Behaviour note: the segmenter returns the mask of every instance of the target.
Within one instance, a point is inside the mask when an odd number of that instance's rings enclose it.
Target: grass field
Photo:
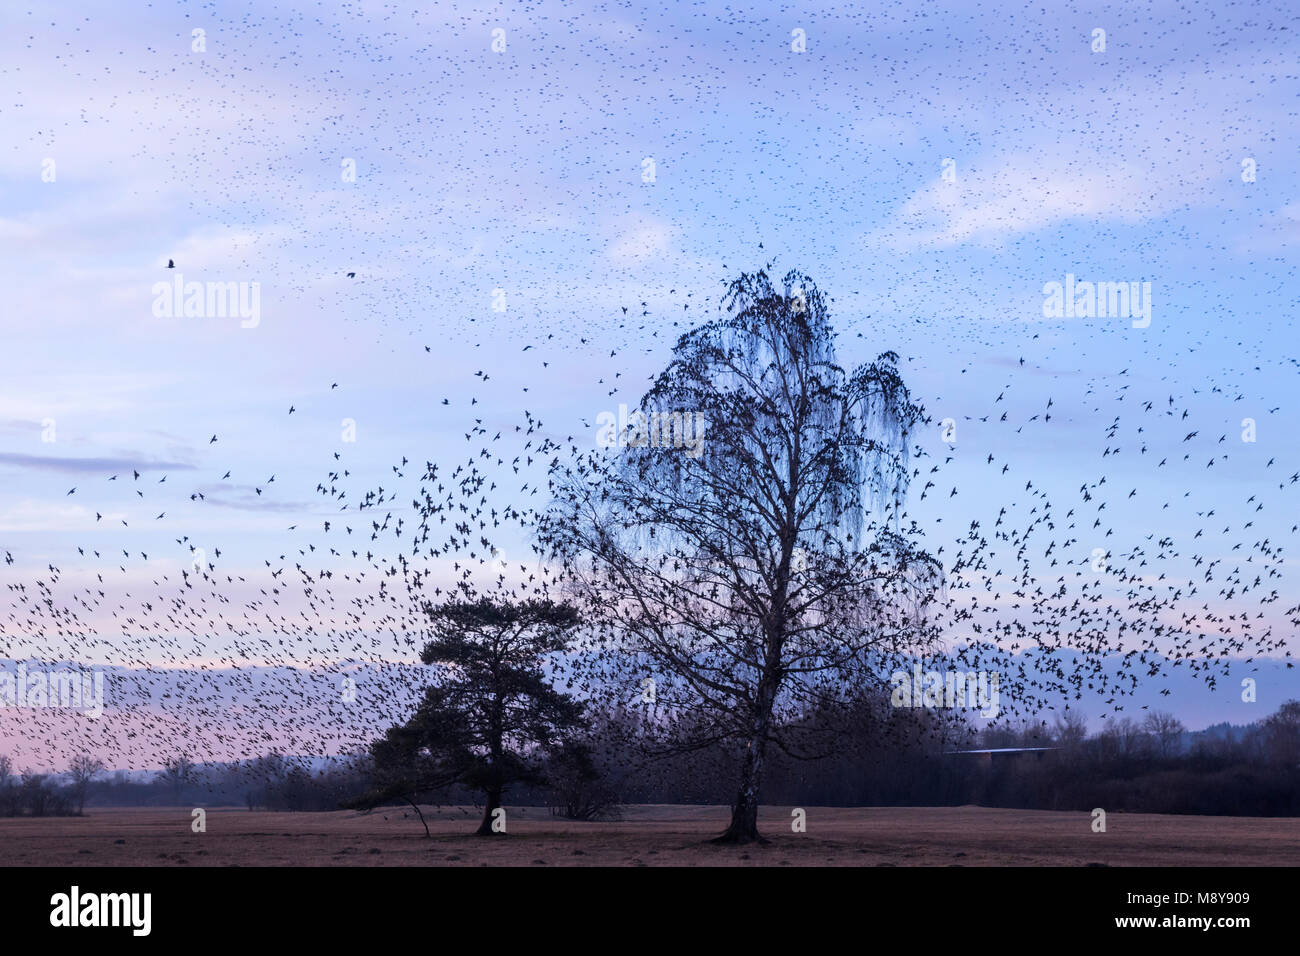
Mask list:
[[[429,840],[412,811],[391,808],[364,815],[349,811],[306,813],[214,809],[207,812],[205,833],[191,832],[191,809],[91,809],[81,818],[0,819],[0,859],[6,865],[374,866],[507,865],[536,866],[726,866],[731,865],[932,866],[1153,865],[1157,866],[1300,865],[1300,819],[1109,814],[1106,833],[1092,833],[1089,813],[977,808],[807,808],[807,832],[792,833],[789,808],[764,808],[759,821],[769,845],[734,848],[708,844],[727,824],[727,808],[662,806],[628,807],[621,822],[583,823],[554,819],[541,808],[509,808],[506,837],[473,837],[479,813],[471,808],[423,808],[433,835]]]

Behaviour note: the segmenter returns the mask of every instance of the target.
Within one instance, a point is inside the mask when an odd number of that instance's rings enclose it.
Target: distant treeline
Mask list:
[[[980,806],[1054,810],[1088,810],[1254,816],[1300,816],[1300,701],[1290,701],[1269,717],[1245,726],[1222,725],[1188,733],[1176,719],[1164,713],[1107,721],[1105,728],[1090,736],[1083,718],[1073,713],[1048,725],[996,725],[977,730],[928,720],[923,712],[874,710],[878,719],[838,730],[843,746],[822,759],[807,761],[773,752],[761,795],[764,804],[788,806]],[[729,803],[735,772],[735,752],[722,748],[669,758],[663,767],[628,773],[615,769],[637,765],[633,754],[610,754],[601,762],[604,779],[626,803]],[[1020,752],[977,754],[962,751],[1011,749]]]
[[[775,750],[761,796],[765,804],[799,806],[982,806],[1054,810],[1092,810],[1249,816],[1300,816],[1300,701],[1289,701],[1267,718],[1242,726],[1219,725],[1193,734],[1167,713],[1111,720],[1094,735],[1076,713],[1047,724],[995,725],[976,730],[926,712],[863,704],[866,718],[847,728],[838,726],[836,752],[816,760],[795,760]],[[367,792],[374,784],[366,756],[338,759],[314,768],[302,759],[272,754],[241,763],[197,766],[181,755],[148,780],[100,770],[96,762],[83,757],[65,774],[16,773],[7,757],[0,756],[0,817],[71,815],[96,806],[241,806],[252,810],[331,811]],[[606,715],[594,723],[589,739],[547,757],[545,783],[517,787],[507,797],[514,805],[549,806],[554,814],[589,819],[617,817],[619,805],[645,803],[728,804],[733,795],[737,757],[725,745],[661,757],[649,752],[629,715]],[[437,797],[444,804],[474,804],[477,795],[453,786]],[[815,716],[804,729],[816,730]]]

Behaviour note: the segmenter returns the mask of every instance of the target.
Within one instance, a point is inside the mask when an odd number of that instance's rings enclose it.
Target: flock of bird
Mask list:
[[[426,236],[430,218],[482,223],[500,210],[533,209],[526,238],[484,231],[499,249],[528,241],[543,249],[596,199],[561,179],[540,197],[529,124],[449,91],[466,71],[460,49],[445,59],[390,65],[385,24],[341,58],[340,69],[373,68],[381,78],[349,123],[380,128],[447,176],[434,187],[393,172],[400,159],[376,148],[374,193],[338,191],[336,157],[356,150],[332,104],[342,84],[331,74],[325,107],[296,75],[305,53],[285,36],[265,61],[288,95],[315,105],[304,141],[290,144],[278,113],[241,118],[241,136],[204,139],[202,157],[225,170],[190,211],[223,210],[232,229],[251,215],[249,197],[273,195],[286,219],[312,224],[284,242],[301,265],[284,289],[437,367],[448,342],[475,354],[472,391],[419,382],[422,408],[452,440],[432,446],[422,433],[389,460],[342,440],[316,448],[314,488],[290,477],[292,462],[270,459],[254,473],[226,457],[222,430],[188,436],[200,464],[156,474],[135,468],[82,477],[57,493],[93,512],[85,538],[60,557],[37,563],[16,544],[1,544],[0,656],[10,661],[85,662],[106,672],[106,713],[95,720],[51,708],[0,709],[0,751],[57,770],[82,751],[100,752],[111,767],[154,767],[178,752],[198,761],[249,759],[271,750],[300,755],[354,753],[407,713],[429,671],[418,664],[427,604],[453,594],[556,595],[555,572],[530,551],[537,516],[555,493],[550,479],[594,447],[594,411],[623,400],[633,405],[680,335],[718,311],[718,284],[745,268],[775,269],[774,240],[760,223],[749,240],[719,239],[721,274],[644,280],[635,293],[595,275],[586,313],[454,314],[481,245],[466,228],[465,248],[445,249]],[[1267,659],[1292,664],[1287,640],[1300,623],[1300,591],[1292,583],[1300,477],[1285,408],[1266,399],[1257,381],[1295,381],[1300,361],[1268,346],[1270,326],[1236,347],[1210,378],[1194,370],[1220,344],[1207,333],[1137,335],[1131,328],[908,318],[876,311],[854,288],[829,288],[844,366],[894,348],[904,378],[934,419],[916,438],[909,492],[894,521],[915,526],[944,569],[946,588],[935,613],[963,666],[1004,672],[1004,700],[1013,712],[1035,720],[1067,705],[1119,714],[1140,687],[1186,671],[1214,688],[1234,664],[1251,674]],[[242,507],[287,518],[279,544],[253,561],[229,558],[248,542],[167,530],[213,514],[215,488],[250,492]],[[230,67],[214,39],[213,54],[187,72],[152,63],[141,71],[147,87],[221,112],[227,107],[205,92],[254,66]],[[311,388],[262,413],[267,433],[290,435],[323,399],[358,389],[334,369]],[[236,155],[244,141],[328,159],[331,192]],[[517,184],[507,196],[472,188],[480,171],[461,139],[498,143],[478,160]],[[474,82],[523,94],[530,75],[477,70]],[[652,237],[624,257],[647,270],[661,251]],[[111,526],[149,537],[145,548],[112,546]],[[142,143],[164,123],[145,112],[129,118]],[[591,412],[574,416],[557,410],[578,391]],[[70,56],[68,78],[92,85],[96,77]],[[183,271],[184,252],[173,249],[155,262]],[[1088,463],[1065,481],[1054,459]],[[583,168],[604,160],[576,150],[565,160]],[[1258,440],[1242,441],[1240,420],[1257,424]],[[830,186],[832,205],[860,202]],[[1227,307],[1207,292],[1207,308],[1219,317]],[[242,250],[247,267],[267,246]],[[817,262],[782,262],[818,274]],[[596,693],[580,676],[574,692]],[[892,66],[882,84],[902,83]]]
[[[255,567],[226,568],[221,544],[206,551],[186,534],[159,540],[149,551],[86,545],[25,579],[6,581],[9,604],[0,627],[10,659],[109,661],[106,716],[72,723],[57,710],[12,711],[1,718],[4,736],[39,740],[55,766],[86,746],[112,753],[121,765],[154,765],[167,750],[209,760],[250,758],[269,750],[302,754],[351,753],[408,711],[428,673],[417,664],[425,604],[453,594],[494,593],[514,599],[553,593],[554,574],[533,555],[512,558],[554,493],[547,480],[592,448],[591,432],[555,433],[527,409],[513,426],[476,414],[477,395],[453,405],[445,396],[436,406],[461,424],[464,448],[415,448],[384,467],[351,458],[346,443],[324,452],[316,505],[284,529],[288,544]],[[1013,712],[1037,717],[1068,703],[1120,712],[1139,685],[1182,667],[1213,685],[1232,660],[1290,659],[1286,638],[1300,617],[1294,591],[1287,595],[1283,541],[1297,531],[1293,496],[1300,474],[1277,471],[1274,456],[1209,431],[1186,399],[1242,400],[1217,385],[1156,397],[1122,372],[1090,382],[1083,396],[1097,422],[1097,470],[1064,493],[1039,486],[1034,446],[1003,446],[984,437],[967,459],[965,428],[1002,426],[1005,438],[1045,440],[1066,414],[1052,397],[1037,412],[1013,416],[1007,398],[1029,374],[1021,358],[985,414],[963,414],[946,441],[933,422],[913,451],[911,495],[898,519],[925,527],[925,544],[944,565],[946,588],[938,615],[952,635],[953,661],[1003,673]],[[126,482],[140,503],[138,522],[196,514],[208,505],[202,488],[177,487],[177,476],[148,477],[135,469],[81,482],[64,493],[93,507],[97,524],[113,509],[98,502],[101,487]],[[1234,456],[1255,453],[1254,479],[1205,504],[1180,489],[1174,474],[1223,466]],[[201,438],[212,456],[207,468],[218,482],[232,480],[232,469],[220,464],[221,435]],[[1177,535],[1165,516],[1187,506],[1197,519],[1193,533]],[[252,484],[258,497],[282,484],[269,470]],[[1139,466],[1119,482],[1112,462],[1121,456]],[[550,339],[523,347],[546,354],[566,347]],[[1247,515],[1246,520],[1219,518],[1225,510]],[[972,480],[981,497],[966,506]],[[962,478],[944,480],[956,461]]]

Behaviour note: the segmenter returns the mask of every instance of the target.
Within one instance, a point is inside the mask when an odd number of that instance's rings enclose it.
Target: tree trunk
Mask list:
[[[732,818],[728,830],[711,842],[734,845],[769,842],[758,834],[757,823],[759,795],[772,712],[778,684],[776,655],[772,649],[780,645],[769,639],[767,669],[758,687],[749,738],[742,762],[740,788],[732,810]]]
[[[736,845],[769,842],[758,834],[757,826],[758,798],[763,758],[761,742],[750,740],[743,762],[740,788],[732,810],[731,822],[727,830],[712,843]]]
[[[501,788],[495,788],[487,792],[484,816],[475,834],[481,836],[492,836],[499,835],[498,831],[493,830],[493,812],[501,807]]]
[[[490,755],[488,759],[489,771],[487,782],[485,809],[484,815],[476,834],[480,836],[493,836],[505,831],[493,831],[493,812],[501,807],[501,798],[503,787],[503,779],[501,775],[502,759],[504,751],[503,733],[503,705],[500,695],[493,692],[489,709],[489,727],[487,733],[487,741]],[[492,688],[500,686],[500,679],[494,662],[492,673]]]
[[[408,801],[414,809],[420,821],[423,825],[426,833],[426,838],[431,838],[431,834],[427,822],[414,798],[408,797]]]
[[[740,787],[736,800],[733,805],[731,822],[727,830],[712,842],[719,844],[739,845],[753,843],[765,844],[769,842],[759,834],[757,827],[758,806],[766,743],[766,719],[761,718],[755,722],[755,731],[747,745],[742,764]]]

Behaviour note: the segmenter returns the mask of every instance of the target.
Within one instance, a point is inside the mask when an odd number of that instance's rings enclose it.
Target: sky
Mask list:
[[[267,556],[302,547],[301,531],[339,512],[314,489],[335,468],[381,482],[395,462],[463,459],[470,425],[510,433],[526,412],[544,421],[544,434],[595,444],[595,416],[636,401],[682,331],[716,312],[725,283],[743,270],[801,268],[829,298],[845,366],[896,350],[906,382],[935,419],[919,440],[931,455],[954,457],[941,489],[912,505],[940,543],[1004,507],[1031,509],[1024,482],[1067,496],[1100,477],[1139,494],[1110,502],[1121,539],[1193,538],[1211,508],[1232,530],[1203,545],[1211,558],[1262,534],[1294,548],[1297,501],[1277,486],[1300,469],[1295,427],[1300,338],[1295,326],[1300,197],[1295,177],[1300,17],[1282,0],[1222,7],[1165,3],[1042,5],[1003,3],[864,4],[384,3],[9,3],[0,10],[0,248],[7,291],[0,438],[0,581],[31,586],[56,567],[60,596],[94,585],[107,568],[124,605],[192,561],[191,545],[221,554],[234,602],[255,598]],[[33,632],[8,615],[0,655],[129,667],[205,666],[234,654],[229,643],[156,635],[143,645]],[[1076,279],[1150,284],[1151,319],[1045,317],[1045,285]],[[156,282],[257,283],[258,317],[158,315]],[[1287,556],[1276,627],[1295,630],[1279,609],[1296,603],[1296,559]],[[106,602],[83,619],[114,634],[130,633]],[[1267,690],[1271,704],[1300,695],[1300,683],[1283,670]],[[320,664],[340,655],[306,638],[293,660]],[[1080,533],[1069,558],[1082,562],[1099,543]],[[399,641],[378,657],[410,660]]]

